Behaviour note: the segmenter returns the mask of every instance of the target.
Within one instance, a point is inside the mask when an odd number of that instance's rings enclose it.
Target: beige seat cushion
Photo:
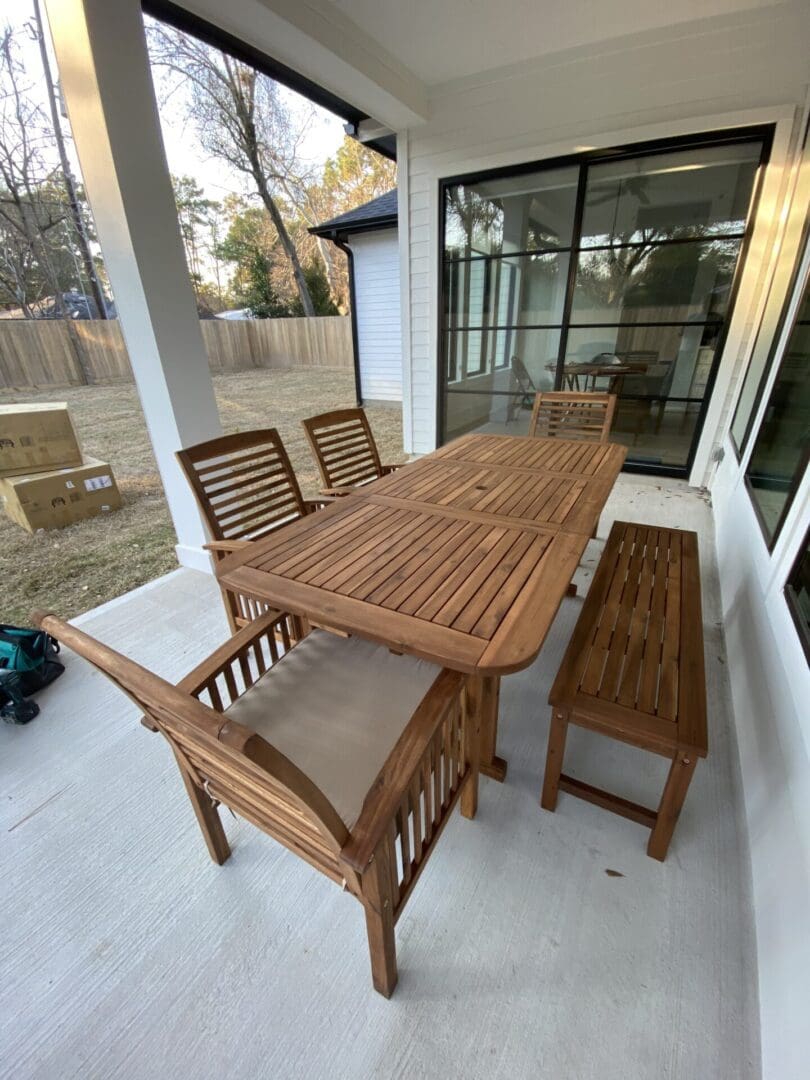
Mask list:
[[[253,729],[297,765],[325,794],[349,829],[355,824],[367,794],[398,738],[442,669],[426,661],[392,654],[387,648],[355,637],[345,638],[315,629],[227,710],[228,716]]]

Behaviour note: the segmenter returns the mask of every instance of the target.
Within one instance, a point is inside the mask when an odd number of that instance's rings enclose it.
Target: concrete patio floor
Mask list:
[[[452,818],[397,928],[400,983],[390,1003],[371,990],[362,908],[347,894],[243,821],[222,817],[235,853],[222,869],[210,862],[167,745],[139,725],[137,711],[105,679],[69,655],[65,676],[40,696],[42,715],[26,728],[0,727],[2,786],[2,987],[0,991],[0,1071],[8,1078],[314,1078],[539,1078],[562,1080],[742,1080],[760,1075],[755,948],[736,744],[724,661],[710,508],[703,496],[676,482],[621,476],[601,521],[600,538],[614,516],[697,529],[701,542],[710,726],[710,757],[699,765],[665,865],[645,857],[646,829],[562,794],[554,816],[538,807],[548,725],[547,693],[582,601],[566,599],[541,655],[530,669],[503,681],[500,750],[510,763],[505,785],[482,779],[478,818]],[[177,679],[227,635],[217,589],[210,578],[182,569],[76,620],[84,629],[171,679]],[[655,806],[668,764],[662,759],[571,729],[566,771]],[[578,579],[584,588],[602,544],[594,541]]]

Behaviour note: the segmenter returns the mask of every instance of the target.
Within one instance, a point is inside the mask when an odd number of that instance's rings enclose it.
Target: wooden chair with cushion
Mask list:
[[[457,801],[465,818],[476,815],[478,779],[478,701],[462,675],[415,658],[396,655],[383,646],[314,630],[297,643],[292,643],[289,615],[268,611],[241,630],[175,686],[53,615],[34,614],[34,622],[107,675],[144,712],[143,724],[168,740],[212,860],[221,865],[231,853],[217,810],[221,802],[350,892],[364,908],[374,988],[389,998],[397,982],[394,926]]]
[[[535,396],[529,431],[530,436],[551,437],[604,443],[608,441],[616,405],[616,395],[603,393],[583,393],[557,391],[553,392],[540,392]]]
[[[370,482],[396,470],[399,466],[381,464],[377,447],[365,412],[360,407],[333,411],[303,420],[303,425],[324,486],[323,491],[324,495],[343,495],[356,486]]]
[[[277,430],[271,428],[223,436],[178,451],[176,457],[191,487],[212,538],[206,548],[218,560],[323,506],[324,500],[303,500],[297,480]],[[245,596],[223,589],[223,598],[229,623],[233,632],[260,614],[267,607]]]

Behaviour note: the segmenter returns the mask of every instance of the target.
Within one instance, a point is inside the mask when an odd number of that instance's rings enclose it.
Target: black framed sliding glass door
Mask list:
[[[653,471],[685,473],[691,461],[718,361],[750,220],[758,171],[769,146],[767,131],[747,132],[706,143],[648,147],[442,182],[442,255],[440,423],[442,442],[471,430],[525,433],[534,392],[556,388],[615,392],[619,398],[613,437],[629,446],[628,463]]]

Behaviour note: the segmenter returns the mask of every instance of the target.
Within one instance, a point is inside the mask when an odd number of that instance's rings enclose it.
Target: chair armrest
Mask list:
[[[212,553],[218,558],[222,558],[226,555],[249,547],[254,541],[235,539],[233,540],[226,540],[212,541],[203,545],[203,549]]]
[[[436,732],[460,694],[465,682],[465,675],[445,669],[439,676],[418,707],[396,744],[365,799],[358,819],[351,831],[351,837],[341,851],[341,859],[360,874],[366,869],[380,841],[384,838],[394,816],[408,790],[415,773],[421,768],[424,757]]]
[[[331,501],[352,494],[356,489],[350,486],[327,488],[321,490],[321,495],[326,497]]]
[[[196,698],[206,691],[211,695],[213,706],[218,709],[226,708],[255,682],[249,661],[251,651],[259,677],[279,659],[278,644],[275,637],[276,630],[281,628],[285,653],[292,645],[287,624],[288,613],[272,610],[253,620],[229,639],[183,678],[177,685],[178,689]],[[221,693],[222,687],[217,685],[217,680],[222,675],[230,701],[222,702]],[[271,662],[268,666],[261,647],[265,638]],[[240,691],[235,676],[237,670],[245,687]],[[263,658],[259,662],[259,652]]]

